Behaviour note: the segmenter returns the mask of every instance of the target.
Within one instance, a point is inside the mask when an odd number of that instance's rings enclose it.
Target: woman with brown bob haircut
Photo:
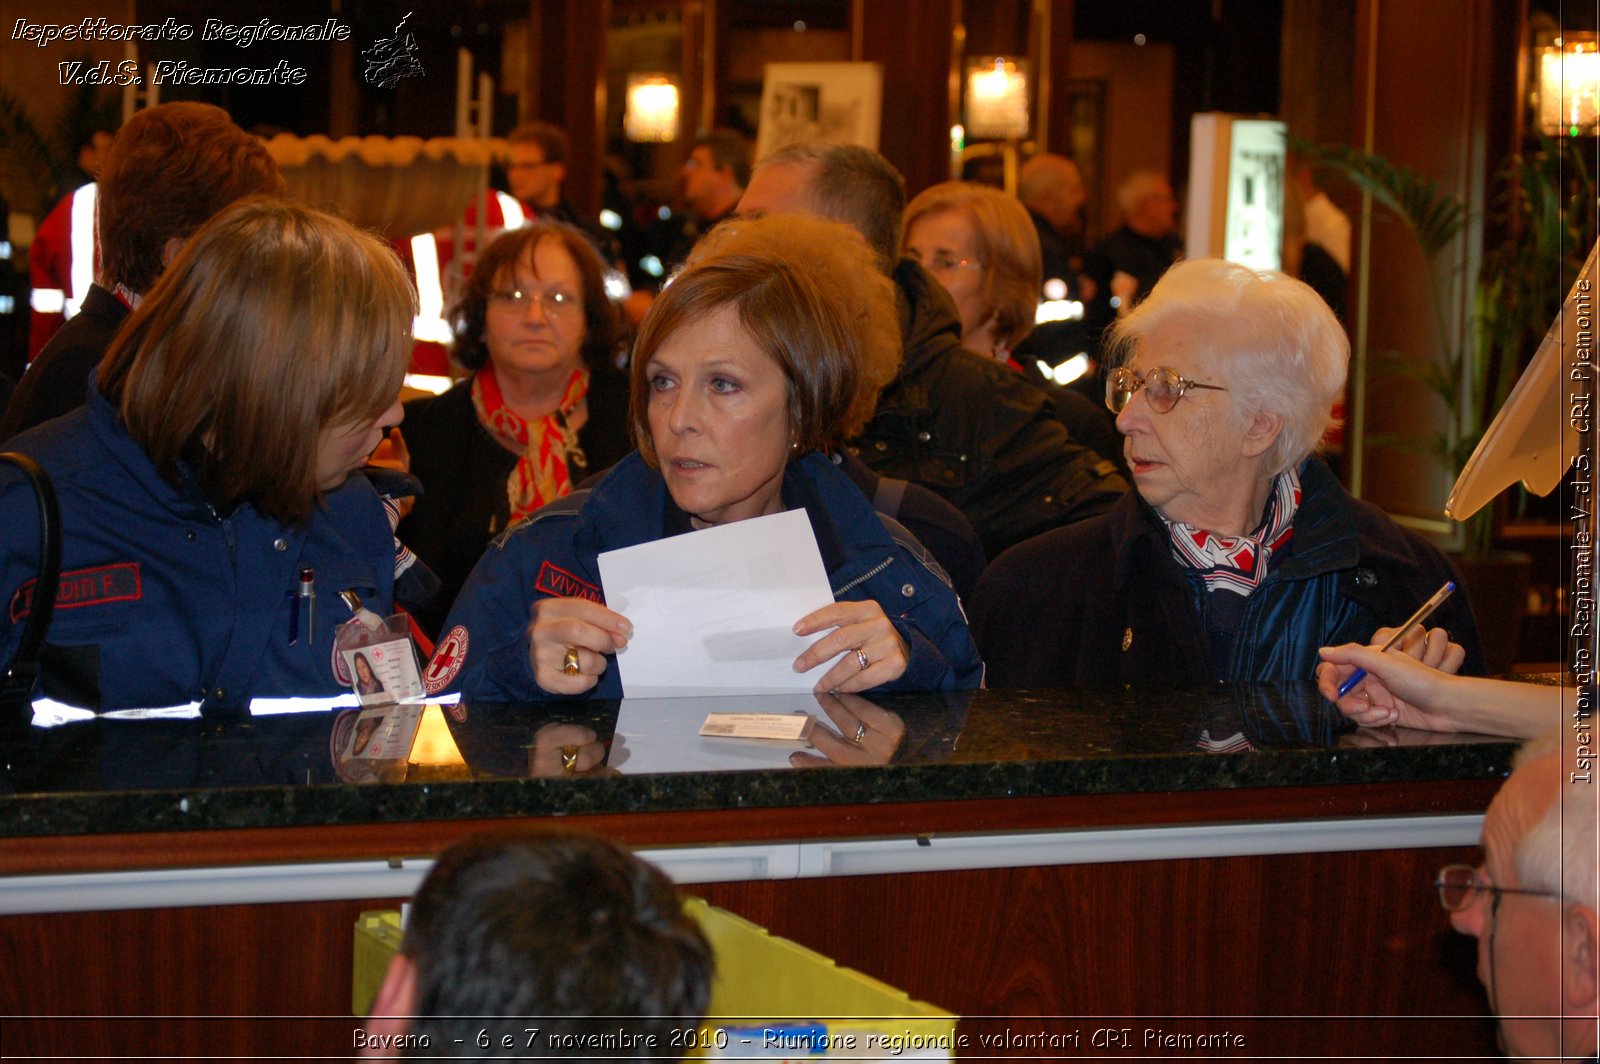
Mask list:
[[[703,266],[677,275],[643,321],[634,346],[630,411],[639,449],[651,467],[660,468],[648,419],[653,384],[647,367],[660,346],[685,325],[727,308],[733,309],[750,340],[781,370],[788,390],[791,440],[799,454],[832,450],[861,431],[874,413],[878,394],[899,372],[901,341],[892,283],[879,269],[868,276],[856,273],[865,245],[844,226],[791,219],[792,225],[780,226],[753,219],[727,223],[700,241],[687,264]]]
[[[803,508],[810,520],[837,600],[802,617],[771,617],[771,623],[817,639],[793,662],[797,673],[816,671],[815,690],[844,692],[971,687],[981,682],[981,667],[950,585],[912,536],[877,515],[864,495],[832,462],[827,452],[869,420],[879,390],[896,374],[900,336],[893,287],[858,234],[837,222],[792,214],[727,222],[706,236],[642,321],[632,367],[632,418],[641,453],[627,456],[591,490],[544,508],[486,551],[457,601],[441,645],[467,654],[459,686],[467,698],[509,700],[571,696],[618,697],[626,692],[612,660],[633,634],[628,619],[604,605],[596,557],[602,552],[727,523]]]
[[[444,589],[418,617],[434,633],[490,539],[544,504],[567,494],[588,475],[606,469],[629,452],[627,376],[615,363],[620,330],[617,314],[604,289],[602,262],[580,230],[549,221],[500,234],[484,249],[452,314],[457,332],[455,361],[473,373],[444,394],[407,403],[404,440],[413,472],[426,488],[398,532],[439,577]]]
[[[59,494],[62,534],[61,590],[77,608],[56,611],[47,638],[60,652],[40,680],[46,694],[98,708],[243,703],[259,695],[325,695],[345,687],[333,670],[333,631],[352,614],[339,593],[350,590],[380,614],[392,605],[395,544],[381,501],[364,477],[350,477],[402,413],[396,400],[408,357],[415,296],[398,260],[383,242],[327,214],[277,199],[251,198],[225,209],[196,233],[124,324],[101,365],[86,407],[18,437],[12,445],[45,467]],[[15,641],[31,600],[31,495],[0,480],[0,508],[17,517],[0,534],[0,593],[13,598],[0,648]]]

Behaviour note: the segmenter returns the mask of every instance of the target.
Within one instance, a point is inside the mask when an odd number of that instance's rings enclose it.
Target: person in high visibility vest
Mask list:
[[[58,202],[39,225],[29,256],[31,296],[28,362],[32,361],[69,317],[76,314],[94,278],[96,255],[94,225],[96,190],[94,183],[114,135],[107,129],[93,129],[82,138],[72,169],[56,185],[53,198]]]
[[[27,359],[30,365],[68,319],[77,314],[94,280],[98,251],[96,244],[95,221],[98,186],[91,181],[62,198],[39,225],[29,252],[31,318]]]
[[[120,130],[107,154],[98,185],[85,186],[68,199],[73,239],[99,234],[98,270],[85,272],[96,261],[92,243],[72,254],[73,291],[82,311],[61,326],[24,375],[0,423],[0,443],[31,426],[72,411],[86,401],[89,374],[103,356],[113,335],[195,230],[233,201],[254,194],[282,195],[286,186],[264,144],[233,123],[226,110],[207,104],[180,101],[140,111]],[[45,224],[63,210],[59,205]]]

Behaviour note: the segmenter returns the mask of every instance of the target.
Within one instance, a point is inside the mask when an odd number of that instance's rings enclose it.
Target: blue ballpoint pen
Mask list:
[[[1385,653],[1400,643],[1409,631],[1415,626],[1422,623],[1452,594],[1456,587],[1454,581],[1447,581],[1436,593],[1425,602],[1411,617],[1407,619],[1379,649],[1379,653]],[[1339,698],[1343,698],[1368,675],[1365,669],[1358,668],[1339,686],[1337,694]]]

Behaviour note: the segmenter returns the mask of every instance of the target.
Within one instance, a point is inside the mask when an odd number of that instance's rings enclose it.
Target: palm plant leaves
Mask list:
[[[1306,142],[1291,141],[1295,151],[1316,165],[1337,171],[1387,209],[1410,229],[1426,257],[1432,260],[1460,235],[1466,225],[1467,211],[1464,203],[1431,180],[1420,175],[1408,167],[1395,165],[1382,157],[1362,152],[1345,145],[1313,145]]]
[[[15,206],[41,219],[54,204],[50,202],[51,192],[75,164],[77,148],[95,129],[116,129],[120,112],[118,100],[97,86],[75,86],[48,130],[37,121],[20,96],[0,88],[0,181]]]
[[[1460,350],[1446,349],[1439,361],[1396,352],[1372,352],[1378,366],[1425,385],[1453,414],[1448,433],[1411,439],[1408,449],[1436,454],[1451,471],[1462,467],[1509,393],[1524,357],[1538,342],[1596,238],[1595,183],[1580,155],[1542,137],[1536,151],[1512,157],[1498,175],[1501,195],[1494,206],[1510,235],[1502,244],[1487,251],[1474,289],[1471,336]],[[1344,145],[1318,145],[1290,137],[1290,148],[1313,164],[1336,172],[1364,191],[1409,229],[1431,265],[1465,229],[1468,214],[1464,201],[1410,169]],[[1492,513],[1486,509],[1467,522],[1468,553],[1487,551],[1490,541]],[[1432,279],[1434,310],[1443,331],[1442,292]],[[1372,443],[1403,444],[1399,437],[1372,438]]]
[[[18,97],[6,90],[0,88],[0,181],[18,208],[42,217],[47,207],[40,209],[46,199],[57,161],[54,145],[43,135]]]

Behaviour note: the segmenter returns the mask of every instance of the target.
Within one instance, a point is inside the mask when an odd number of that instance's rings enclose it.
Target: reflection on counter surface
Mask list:
[[[8,730],[0,760],[0,835],[19,836],[591,813],[775,807],[1495,778],[1506,773],[1513,744],[1488,737],[1400,731],[1357,731],[1307,683],[1125,691],[985,691],[881,697],[787,696],[574,702],[554,705],[430,704],[403,743],[416,707],[394,707],[396,721],[375,720],[373,709],[130,720],[103,717]],[[810,743],[703,737],[699,727],[711,712],[810,713],[818,718]],[[880,766],[871,772],[804,771],[832,767]]]

